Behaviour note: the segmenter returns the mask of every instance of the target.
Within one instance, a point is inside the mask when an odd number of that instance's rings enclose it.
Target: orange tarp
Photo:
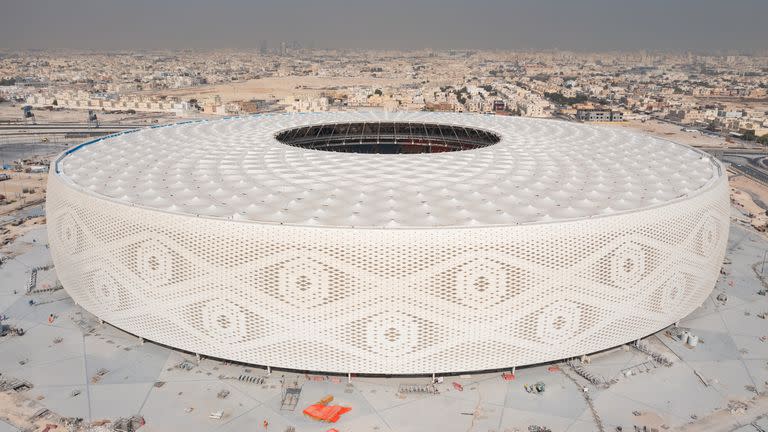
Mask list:
[[[327,422],[334,423],[339,420],[340,416],[352,410],[352,408],[335,405],[313,404],[306,408],[303,412],[306,415],[314,419]]]

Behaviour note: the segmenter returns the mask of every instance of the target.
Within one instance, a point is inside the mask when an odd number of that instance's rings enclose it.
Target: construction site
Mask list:
[[[740,171],[728,168],[732,197],[731,220],[727,251],[715,289],[701,307],[677,323],[639,340],[596,353],[533,366],[473,374],[401,376],[386,377],[308,373],[259,367],[210,358],[153,343],[114,327],[78,306],[61,286],[51,257],[42,200],[46,176],[23,167],[45,164],[45,157],[8,170],[9,178],[0,184],[16,202],[1,214],[0,261],[0,431],[225,431],[258,430],[283,432],[372,431],[584,432],[589,431],[719,431],[760,432],[768,429],[768,290],[766,260],[768,241],[761,222],[766,210],[756,191],[766,186]]]

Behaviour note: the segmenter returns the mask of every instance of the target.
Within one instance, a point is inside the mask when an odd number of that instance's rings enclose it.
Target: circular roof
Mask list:
[[[445,227],[524,224],[579,219],[639,210],[689,196],[713,183],[722,174],[716,162],[704,153],[682,145],[617,128],[600,127],[553,120],[501,116],[448,113],[425,113],[346,112],[342,113],[268,115],[182,123],[121,134],[81,146],[58,161],[59,176],[90,193],[132,205],[181,214],[257,222],[312,226],[399,227]],[[301,125],[349,123],[353,122],[385,122],[442,124],[487,130],[502,137],[498,143],[470,150],[441,153],[397,154],[361,154],[300,148],[277,142],[275,134]]]

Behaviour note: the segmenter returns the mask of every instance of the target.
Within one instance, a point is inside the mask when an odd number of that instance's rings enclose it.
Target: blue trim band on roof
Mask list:
[[[62,159],[70,154],[74,153],[82,148],[101,141],[107,139],[127,134],[136,132],[140,130],[140,128],[138,128],[107,135],[93,140],[87,141],[67,150],[58,157],[55,162],[55,174],[60,172],[59,164]]]

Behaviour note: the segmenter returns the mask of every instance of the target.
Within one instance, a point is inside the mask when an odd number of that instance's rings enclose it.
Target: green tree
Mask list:
[[[571,105],[585,102],[589,99],[586,95],[580,94],[573,97],[565,97],[562,93],[558,92],[545,92],[544,97],[557,104],[562,105]]]

